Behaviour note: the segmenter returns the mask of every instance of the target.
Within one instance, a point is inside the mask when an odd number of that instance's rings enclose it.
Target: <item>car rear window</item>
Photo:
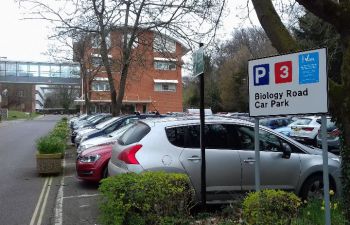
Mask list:
[[[122,145],[130,145],[130,144],[138,142],[150,132],[150,127],[147,125],[143,123],[137,123],[133,125],[127,130],[126,130],[124,134],[119,138],[118,143]]]
[[[299,119],[292,123],[294,124],[291,125],[307,125],[311,123],[312,119],[306,118],[301,118]]]

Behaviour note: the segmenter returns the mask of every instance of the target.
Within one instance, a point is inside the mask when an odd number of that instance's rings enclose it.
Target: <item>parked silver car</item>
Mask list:
[[[198,118],[194,119],[182,118],[169,118],[158,120],[148,120],[140,121],[125,131],[114,146],[108,168],[110,175],[117,175],[122,173],[158,170],[185,173],[189,175],[191,182],[196,191],[196,197],[200,200],[200,180],[201,163],[199,122]],[[205,134],[206,148],[206,160],[207,198],[208,202],[229,201],[235,192],[253,190],[255,186],[254,179],[255,158],[254,147],[254,124],[247,121],[232,119],[206,118]],[[323,191],[322,178],[322,153],[320,149],[307,147],[266,127],[260,126],[261,188],[269,188],[291,190],[305,198],[311,195],[319,195]],[[340,158],[333,154],[329,153],[330,188],[335,191],[340,191]]]

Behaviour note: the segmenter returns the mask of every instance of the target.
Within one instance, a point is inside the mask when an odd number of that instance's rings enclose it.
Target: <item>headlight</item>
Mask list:
[[[86,163],[96,162],[101,156],[97,154],[95,155],[91,155],[81,156],[79,160],[80,161]]]

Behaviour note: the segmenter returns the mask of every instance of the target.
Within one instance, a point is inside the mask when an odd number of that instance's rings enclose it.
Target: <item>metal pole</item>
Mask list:
[[[203,73],[199,75],[200,79],[200,138],[201,158],[201,202],[203,206],[206,204],[206,168],[205,147],[205,124],[204,103],[204,73]],[[199,43],[199,47],[203,47],[203,43]]]
[[[259,134],[259,118],[255,118],[255,130],[254,128],[255,134],[255,139],[254,137],[255,143],[255,179],[255,189],[256,191],[260,191],[260,157]]]
[[[329,184],[329,180],[328,161],[328,153],[327,134],[327,124],[326,115],[323,114],[321,117],[321,131],[322,139],[323,159],[323,176],[324,192],[325,212],[325,225],[329,225],[331,224],[330,213],[330,203]]]

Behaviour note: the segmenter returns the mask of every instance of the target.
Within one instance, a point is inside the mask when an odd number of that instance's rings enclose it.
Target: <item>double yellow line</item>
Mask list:
[[[34,212],[31,219],[30,224],[31,225],[41,225],[42,220],[46,206],[52,182],[52,177],[47,177],[49,178],[45,178],[45,181],[41,192]]]

